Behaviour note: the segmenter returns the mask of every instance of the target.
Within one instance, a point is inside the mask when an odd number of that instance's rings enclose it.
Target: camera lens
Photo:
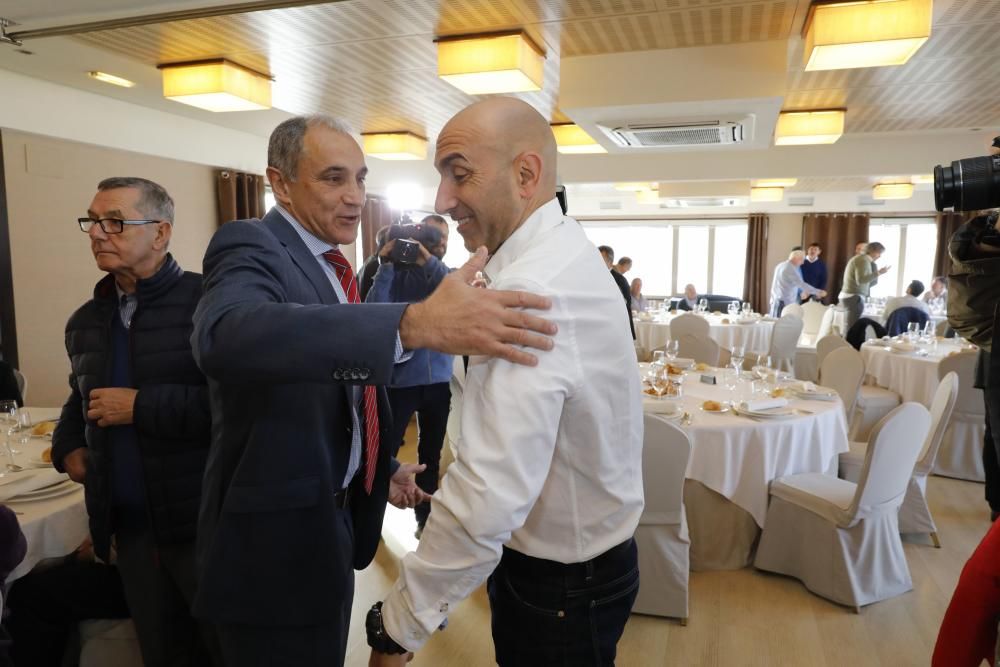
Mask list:
[[[957,211],[972,211],[1000,207],[1000,156],[984,156],[964,159],[952,162],[951,167],[935,166],[934,175],[935,204],[939,211],[952,206]]]

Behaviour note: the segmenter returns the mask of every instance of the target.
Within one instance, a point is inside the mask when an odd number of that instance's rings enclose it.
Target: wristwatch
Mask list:
[[[366,624],[367,640],[370,647],[376,651],[385,654],[403,654],[409,652],[405,648],[396,643],[385,631],[381,609],[383,604],[380,600],[372,606],[367,615],[366,620]]]

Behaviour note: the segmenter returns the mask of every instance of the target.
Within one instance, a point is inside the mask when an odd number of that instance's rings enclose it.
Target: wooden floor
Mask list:
[[[749,569],[729,572],[695,572],[690,579],[690,619],[686,628],[669,619],[633,615],[618,646],[617,666],[630,667],[669,665],[688,666],[818,666],[843,667],[928,665],[940,623],[963,565],[988,528],[988,513],[981,484],[932,476],[929,482],[930,505],[939,529],[942,548],[936,549],[920,536],[903,541],[914,584],[913,592],[865,607],[859,615],[811,594],[796,580]],[[410,664],[416,667],[480,667],[494,664],[488,603],[482,587],[451,614],[448,629],[435,635]],[[363,632],[364,613],[375,600],[381,599],[396,577],[398,558],[415,545],[413,512],[393,511],[388,514],[383,543],[373,565],[358,575],[347,666],[367,666],[368,651]],[[401,459],[413,458],[414,445],[401,449]],[[410,433],[406,442],[416,441]]]

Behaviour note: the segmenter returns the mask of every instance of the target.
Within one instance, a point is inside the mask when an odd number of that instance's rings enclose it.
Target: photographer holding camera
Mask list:
[[[453,363],[452,356],[427,349],[413,350],[410,359],[395,366],[390,384],[387,389],[393,420],[388,437],[395,455],[402,443],[407,426],[413,414],[418,413],[418,462],[426,467],[415,476],[417,485],[431,495],[438,489],[440,457],[446,431],[451,396],[449,385]],[[429,214],[417,224],[399,224],[388,227],[384,243],[378,252],[379,266],[366,299],[370,303],[410,303],[422,301],[434,291],[450,270],[442,261],[447,248],[448,226],[443,217]],[[430,511],[430,503],[415,506],[418,527],[415,535],[419,538]]]

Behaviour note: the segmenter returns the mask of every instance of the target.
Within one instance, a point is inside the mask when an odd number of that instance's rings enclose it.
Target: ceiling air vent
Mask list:
[[[788,206],[812,206],[814,203],[814,197],[810,196],[789,196],[786,201]]]
[[[599,125],[600,129],[617,145],[626,148],[672,148],[681,147],[742,144],[749,136],[748,125],[749,117],[738,121],[716,120],[708,120],[676,122],[637,123],[617,125]]]
[[[599,210],[618,210],[622,209],[622,201],[609,201],[605,200],[599,202]]]

